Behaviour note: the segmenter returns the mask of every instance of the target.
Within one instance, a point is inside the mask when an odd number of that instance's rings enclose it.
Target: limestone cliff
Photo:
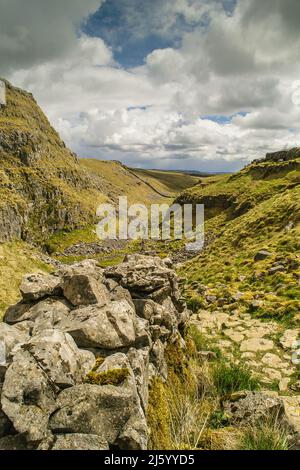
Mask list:
[[[4,242],[15,238],[19,238],[29,241],[40,241],[48,235],[62,228],[72,229],[90,222],[94,219],[96,205],[103,200],[110,190],[110,185],[99,175],[93,175],[81,167],[75,154],[68,150],[58,134],[51,126],[31,94],[16,88],[5,81],[6,87],[6,106],[0,106],[0,241]]]

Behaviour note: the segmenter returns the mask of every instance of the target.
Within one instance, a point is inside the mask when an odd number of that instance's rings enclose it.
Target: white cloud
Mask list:
[[[181,13],[189,23],[196,23],[206,12],[211,18],[210,24],[182,34],[182,47],[156,50],[146,57],[144,65],[130,70],[125,70],[115,63],[112,52],[102,39],[83,36],[71,39],[72,47],[64,49],[63,56],[53,54],[52,48],[34,65],[19,67],[9,76],[13,82],[32,91],[47,113],[51,121],[69,145],[83,156],[116,157],[153,166],[171,165],[197,167],[201,161],[219,164],[221,160],[238,163],[262,156],[267,151],[298,145],[300,140],[300,101],[295,99],[295,82],[300,76],[300,67],[298,56],[300,41],[294,18],[299,9],[299,0],[275,0],[262,2],[257,0],[240,0],[233,15],[229,17],[218,2],[176,0],[169,11],[168,29]],[[80,9],[78,1],[66,29],[74,35],[73,22],[81,20],[101,2],[90,0],[88,10]],[[236,115],[230,124],[223,125],[200,117],[207,115],[234,115],[242,111],[247,112],[246,116]],[[156,18],[156,9],[150,26],[161,28],[161,19]],[[138,28],[137,16],[132,12],[131,22]],[[171,2],[163,2],[163,8],[170,8]],[[136,3],[126,0],[129,7]]]
[[[20,67],[26,67],[63,56],[70,52],[76,43],[76,33],[81,23],[101,6],[104,0],[50,0],[0,0],[0,73],[5,74]]]

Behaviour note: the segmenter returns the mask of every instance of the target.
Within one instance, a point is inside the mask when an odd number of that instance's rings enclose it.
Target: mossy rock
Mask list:
[[[96,385],[112,385],[117,386],[122,384],[130,374],[129,370],[126,368],[119,368],[117,369],[113,369],[103,372],[99,373],[93,370],[88,373],[84,379],[84,383]]]

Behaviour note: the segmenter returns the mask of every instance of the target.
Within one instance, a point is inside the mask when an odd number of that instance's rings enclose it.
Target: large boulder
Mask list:
[[[88,348],[101,348],[111,350],[132,345],[134,344],[136,337],[135,329],[136,321],[135,312],[131,305],[126,300],[122,301],[111,301],[106,306],[96,305],[78,309],[71,311],[68,316],[74,323],[74,328],[68,330],[79,347]]]
[[[60,279],[58,276],[39,274],[28,274],[24,276],[21,284],[20,289],[23,299],[27,301],[34,301],[42,298],[48,296],[61,295]]]
[[[284,416],[284,407],[282,399],[275,396],[271,396],[266,393],[256,392],[244,392],[242,393],[238,392],[237,397],[234,393],[231,398],[223,404],[224,410],[231,422],[242,426],[251,424],[256,425],[259,423],[265,423],[274,418],[278,420]]]
[[[29,304],[30,303],[21,302],[7,309],[4,318],[5,323],[14,324],[26,321],[31,321],[33,322],[42,316],[49,318],[66,315],[69,311],[70,307],[66,301],[62,299],[57,298],[49,297],[38,302]]]
[[[40,441],[49,438],[48,423],[49,416],[56,408],[56,399],[61,389],[74,386],[75,384],[80,383],[95,360],[94,356],[89,352],[79,350],[71,336],[58,330],[47,330],[35,336],[29,341],[21,346],[20,350],[14,355],[13,361],[6,373],[2,393],[1,400],[3,411],[11,421],[18,432],[25,434],[28,441]]]
[[[92,353],[86,351],[81,353],[72,337],[67,333],[53,329],[40,332],[31,338],[22,348],[29,352],[42,370],[46,373],[48,378],[51,383],[60,388],[66,388],[81,382],[86,371],[87,367],[82,368],[82,363],[86,362],[86,354],[90,359],[89,365],[94,362],[94,357]]]
[[[29,351],[18,351],[15,356],[12,363],[6,373],[1,398],[1,403],[3,411],[11,421],[16,431],[25,435],[28,441],[38,442],[49,437],[49,432],[47,428],[49,416],[55,410],[56,406],[55,402],[57,397],[57,387],[49,381],[48,377]]]
[[[128,255],[123,263],[106,269],[105,274],[106,278],[111,278],[115,280],[123,287],[129,290],[134,298],[142,298],[147,296],[151,298],[151,295],[162,289],[168,289],[168,296],[171,291],[171,282],[175,275],[174,271],[166,267],[166,266],[160,258],[156,257],[154,258],[141,255]]]
[[[62,286],[63,290],[64,297],[74,306],[79,306],[86,305],[97,304],[101,306],[105,305],[109,300],[108,292],[105,286],[90,276],[79,274],[77,274],[67,279],[66,279]]]
[[[117,353],[106,358],[103,363],[96,367],[87,378],[96,384],[98,380],[99,385],[87,384],[70,388],[62,392],[59,396],[57,403],[58,408],[50,420],[50,427],[54,433],[63,432],[74,433],[95,434],[99,436],[110,444],[118,442],[119,448],[136,449],[147,449],[147,427],[145,417],[140,405],[140,401],[137,391],[134,374],[125,354]],[[120,371],[124,371],[120,380]],[[114,384],[110,386],[109,381]]]

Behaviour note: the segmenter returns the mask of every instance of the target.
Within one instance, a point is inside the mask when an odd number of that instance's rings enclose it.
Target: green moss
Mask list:
[[[149,449],[161,450],[176,449],[191,449],[192,445],[188,436],[183,436],[181,430],[184,410],[189,400],[194,403],[197,392],[198,382],[194,372],[194,360],[188,352],[194,350],[194,348],[183,349],[178,340],[173,343],[168,345],[165,352],[165,356],[168,368],[168,378],[166,384],[159,378],[154,378],[151,383],[149,397],[149,404],[147,412],[147,420],[150,430]],[[190,437],[192,440],[192,434],[198,434],[191,429]]]
[[[113,369],[103,372],[98,373],[94,369],[88,373],[84,380],[84,383],[92,384],[97,385],[112,385],[117,386],[123,383],[130,373],[127,368],[119,368],[117,369]]]
[[[152,380],[149,395],[149,400],[147,414],[147,422],[150,430],[149,443],[148,445],[150,449],[168,450],[173,449],[171,434],[171,419],[170,415],[171,411],[169,404],[167,387],[160,378],[156,377]]]

